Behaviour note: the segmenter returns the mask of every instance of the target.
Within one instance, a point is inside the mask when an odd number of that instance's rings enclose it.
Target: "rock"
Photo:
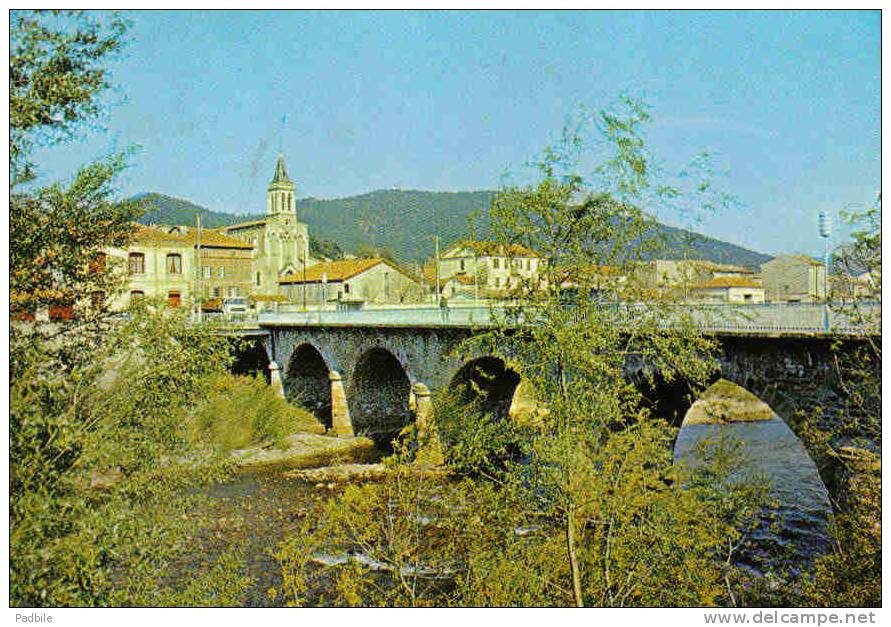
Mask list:
[[[723,424],[735,422],[765,421],[773,419],[775,415],[772,409],[752,393],[729,381],[720,379],[705,391],[695,403],[690,407],[683,421],[683,425],[698,424]]]
[[[309,482],[316,482],[315,487],[319,489],[333,489],[337,486],[334,482],[380,480],[386,476],[388,470],[383,464],[346,464],[310,469],[287,472],[286,476],[300,479]]]
[[[90,489],[109,489],[124,479],[124,476],[119,466],[101,473],[95,471],[90,474]]]
[[[286,469],[309,468],[339,463],[357,463],[374,461],[379,455],[372,440],[362,437],[329,437],[312,434],[294,434],[285,438],[285,447],[265,449],[257,447],[235,451],[232,454],[239,468],[246,471],[265,471]]]
[[[859,471],[865,471],[881,473],[881,457],[877,454],[865,449],[848,446],[842,446],[838,450],[833,452],[832,455]]]
[[[285,473],[285,477],[296,478],[311,483],[315,483],[316,488],[335,489],[337,482],[366,481],[375,481],[384,479],[395,470],[383,464],[376,464],[347,464],[292,471]],[[414,476],[437,477],[446,475],[447,471],[441,467],[413,465],[402,469],[409,471]]]

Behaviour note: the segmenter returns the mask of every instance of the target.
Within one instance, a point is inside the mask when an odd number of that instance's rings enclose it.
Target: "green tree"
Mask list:
[[[15,354],[16,365],[10,388],[10,551],[13,558],[10,573],[10,597],[12,605],[67,606],[164,603],[164,588],[158,574],[182,547],[189,528],[199,523],[188,517],[196,502],[182,488],[223,476],[225,468],[187,436],[191,408],[208,394],[213,378],[223,373],[228,359],[227,342],[210,328],[195,327],[185,319],[185,313],[161,306],[134,312],[126,324],[104,327],[100,336],[91,328],[72,329],[54,339],[64,351],[35,342]]]
[[[130,205],[113,200],[115,176],[125,164],[123,155],[83,167],[68,185],[29,186],[36,168],[30,153],[35,145],[64,140],[95,120],[107,82],[106,61],[124,44],[125,24],[114,15],[74,12],[14,12],[11,25],[10,244],[11,314],[26,314],[53,304],[75,305],[78,314],[72,322],[57,324],[13,320],[10,329],[10,604],[20,606],[158,605],[188,600],[195,603],[234,602],[245,585],[230,555],[178,597],[164,578],[166,566],[185,548],[189,533],[203,524],[192,513],[196,499],[183,490],[223,475],[225,466],[207,452],[211,443],[191,440],[186,428],[193,405],[206,396],[211,382],[222,374],[228,360],[228,342],[211,328],[189,325],[184,313],[153,303],[131,311],[125,320],[109,317],[102,302],[120,286],[120,269],[99,254],[110,247],[126,245],[135,213]]]
[[[10,16],[10,176],[12,185],[28,179],[33,175],[33,166],[29,157],[30,151],[36,144],[57,142],[71,137],[87,121],[95,119],[102,107],[99,97],[109,86],[107,62],[123,49],[128,24],[118,14],[98,15],[87,11],[50,11],[13,11]]]
[[[590,291],[591,267],[610,266],[627,275],[633,262],[658,250],[659,241],[650,236],[654,219],[637,204],[667,198],[676,204],[684,190],[657,182],[652,156],[647,152],[642,126],[650,119],[647,108],[634,100],[622,98],[619,108],[600,111],[592,119],[608,149],[595,169],[596,191],[578,169],[585,142],[582,125],[567,126],[560,141],[546,149],[536,164],[542,178],[536,185],[506,188],[496,196],[489,218],[489,232],[503,245],[517,244],[537,251],[542,257],[545,288],[522,284],[515,289],[519,304],[505,315],[503,328],[474,340],[473,349],[508,359],[535,392],[537,404],[547,409],[541,430],[532,443],[532,465],[541,507],[564,533],[563,557],[573,604],[620,605],[626,603],[657,604],[673,602],[656,594],[665,581],[681,582],[673,589],[679,603],[714,604],[726,575],[710,556],[724,537],[738,535],[731,521],[714,520],[715,536],[701,537],[682,551],[673,543],[690,530],[681,505],[692,495],[675,487],[670,498],[663,501],[663,486],[672,472],[670,460],[656,453],[668,447],[670,429],[645,410],[640,393],[624,375],[629,359],[642,361],[650,378],[656,371],[666,383],[681,380],[695,387],[704,383],[712,370],[707,358],[715,343],[700,334],[687,316],[639,293],[634,300],[648,302],[617,317],[615,308],[603,308]],[[672,566],[667,557],[676,551],[697,562],[696,577],[686,577],[690,564]],[[655,534],[641,536],[641,523]],[[662,324],[667,317],[677,324],[671,329]]]
[[[820,466],[835,507],[832,551],[816,561],[814,572],[802,579],[803,603],[822,606],[881,606],[882,545],[881,540],[881,428],[882,406],[881,377],[881,340],[874,334],[881,324],[881,311],[863,306],[863,301],[855,299],[850,302],[836,302],[832,306],[862,329],[864,337],[858,343],[840,337],[834,344],[834,383],[838,399],[834,406],[824,406],[818,398],[799,410],[806,443]],[[881,195],[867,210],[845,214],[855,228],[850,241],[836,251],[834,257],[837,268],[850,275],[869,273],[867,301],[876,302],[881,300]]]
[[[315,257],[322,257],[333,260],[338,260],[343,259],[343,251],[337,243],[331,240],[319,239],[310,234],[310,254]]]
[[[111,201],[115,177],[125,165],[125,154],[83,167],[68,185],[57,183],[35,189],[24,186],[36,173],[30,152],[35,146],[63,141],[96,120],[102,109],[101,97],[109,86],[107,63],[125,46],[127,23],[118,16],[76,11],[16,11],[11,14],[10,48],[10,289],[13,312],[31,314],[43,306],[81,304],[88,312],[87,301],[102,302],[93,296],[113,291],[117,279],[111,266],[99,260],[101,250],[124,244],[133,230],[130,224],[140,213],[132,204]]]
[[[519,434],[514,426],[486,418],[473,423],[480,405],[474,404],[465,418],[447,395],[437,407],[448,468],[468,478],[433,491],[399,474],[397,486],[367,486],[350,493],[349,503],[333,501],[313,534],[335,541],[302,551],[286,546],[280,556],[291,575],[302,570],[313,551],[337,554],[356,546],[391,567],[387,571],[417,573],[419,565],[447,575],[452,586],[406,586],[394,576],[380,578],[354,561],[330,567],[351,597],[334,593],[328,603],[486,605],[711,605],[735,603],[733,555],[758,510],[759,486],[732,480],[734,450],[720,450],[697,469],[678,468],[671,462],[672,427],[646,409],[640,392],[624,374],[630,361],[643,363],[645,376],[699,385],[712,373],[708,356],[715,343],[698,333],[691,321],[657,301],[618,314],[592,298],[592,267],[627,268],[659,243],[651,238],[653,220],[633,200],[666,198],[677,204],[682,190],[654,182],[655,169],[641,129],[650,116],[645,106],[626,98],[619,105],[590,117],[606,150],[596,171],[597,189],[579,171],[587,126],[573,122],[536,162],[538,183],[504,188],[495,198],[488,216],[488,232],[504,249],[531,248],[541,256],[543,285],[523,281],[514,287],[514,306],[492,311],[496,329],[468,340],[461,353],[497,356],[522,376],[539,409],[535,427]],[[388,520],[406,521],[394,547]],[[439,513],[444,505],[450,517],[449,533],[441,534]],[[299,596],[307,579],[289,575]],[[670,314],[677,326],[662,324]],[[511,459],[515,444],[523,454]]]
[[[380,258],[396,263],[395,253],[389,247],[376,247],[366,244],[359,244],[356,248],[356,256],[363,259]]]

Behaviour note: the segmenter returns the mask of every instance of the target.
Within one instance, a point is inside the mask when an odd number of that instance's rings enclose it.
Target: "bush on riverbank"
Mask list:
[[[189,440],[186,425],[191,408],[208,396],[209,383],[226,372],[229,341],[208,327],[189,324],[184,310],[135,308],[129,318],[66,326],[56,331],[48,327],[13,329],[10,334],[10,555],[10,605],[43,607],[177,604],[177,595],[164,581],[167,568],[206,521],[192,515],[197,498],[187,490],[227,476],[227,469]],[[224,589],[230,600],[240,592],[230,562],[211,572],[195,574],[192,602],[215,603]],[[105,364],[114,362],[117,376],[105,378]]]
[[[297,433],[322,433],[324,429],[310,412],[289,403],[275,393],[274,389],[258,378],[221,374],[214,377],[210,383],[207,397],[196,408],[190,419],[192,438],[209,443],[217,450],[225,452],[265,442],[280,447],[284,446],[286,436]]]

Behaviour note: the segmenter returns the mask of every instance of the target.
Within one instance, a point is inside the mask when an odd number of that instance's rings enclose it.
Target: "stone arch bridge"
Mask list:
[[[529,408],[519,376],[491,355],[475,354],[458,359],[455,349],[481,327],[478,321],[445,318],[436,311],[424,318],[411,320],[371,320],[340,311],[329,317],[270,315],[260,321],[259,329],[247,333],[256,337],[255,354],[265,355],[264,366],[271,370],[270,380],[282,393],[311,410],[333,433],[341,435],[365,434],[384,444],[412,419],[431,391],[471,382],[484,390],[492,409],[509,415]],[[754,393],[795,429],[794,409],[816,403],[829,408],[844,405],[835,375],[838,355],[831,349],[835,336],[812,329],[719,329],[712,331],[720,343],[715,374]],[[682,382],[674,385],[659,385],[642,390],[657,412],[679,422],[690,405],[689,390]],[[629,364],[628,376],[639,377],[642,364]],[[846,344],[854,346],[865,340],[851,333]]]

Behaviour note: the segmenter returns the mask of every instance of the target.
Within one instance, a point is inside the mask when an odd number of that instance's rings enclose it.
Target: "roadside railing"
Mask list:
[[[257,327],[259,318],[256,312],[250,311],[242,313],[204,312],[200,313],[200,321],[215,323],[222,326],[233,327]],[[195,321],[199,320],[198,314],[192,314]]]
[[[597,307],[597,316],[615,323],[630,325],[644,321],[658,328],[672,328],[691,323],[703,331],[748,334],[826,334],[823,304],[782,304],[749,305],[687,305],[605,304]],[[502,323],[509,318],[511,309],[503,306],[472,306],[438,307],[430,306],[366,309],[344,311],[318,310],[261,313],[256,320],[260,326],[313,326],[488,327]],[[880,333],[881,303],[876,303],[857,304],[857,315],[839,308],[830,308],[828,330],[829,334],[860,335]]]

